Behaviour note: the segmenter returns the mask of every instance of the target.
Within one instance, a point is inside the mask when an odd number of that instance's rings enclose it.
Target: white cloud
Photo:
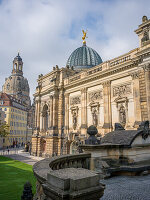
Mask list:
[[[36,86],[36,79],[40,73],[46,74],[51,70],[53,66],[57,64],[61,67],[65,65],[69,56],[73,50],[81,45],[81,32],[82,28],[88,29],[88,35],[87,44],[96,50],[101,56],[103,60],[106,60],[122,54],[138,46],[138,38],[134,32],[134,31],[141,22],[142,15],[148,15],[150,18],[150,2],[147,0],[144,1],[140,0],[110,0],[105,1],[101,0],[44,0],[2,0],[0,7],[0,25],[1,23],[0,32],[0,86],[4,83],[5,77],[9,76],[12,69],[12,62],[18,51],[19,50],[24,62],[24,75],[29,81],[32,95]]]

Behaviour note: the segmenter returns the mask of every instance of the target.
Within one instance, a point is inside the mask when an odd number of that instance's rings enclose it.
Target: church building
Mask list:
[[[38,79],[38,85],[34,94],[35,100],[35,125],[36,129],[32,138],[32,154],[35,155],[48,157],[54,155],[59,155],[63,153],[75,153],[78,149],[78,145],[83,143],[87,137],[87,129],[91,124],[97,127],[99,136],[103,136],[114,129],[114,124],[117,122],[121,124],[126,130],[136,130],[141,121],[150,120],[150,20],[145,16],[142,17],[142,23],[135,32],[139,38],[139,47],[130,51],[125,54],[113,59],[103,62],[101,58],[97,52],[91,48],[87,46],[85,39],[86,39],[86,32],[83,31],[83,45],[75,50],[70,56],[68,60],[65,68],[53,67],[52,71],[45,75],[40,75]]]

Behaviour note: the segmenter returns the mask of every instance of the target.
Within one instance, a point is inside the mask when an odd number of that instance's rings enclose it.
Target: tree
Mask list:
[[[8,124],[4,123],[2,124],[0,124],[0,136],[3,137],[7,136],[9,134],[8,130],[9,128]]]

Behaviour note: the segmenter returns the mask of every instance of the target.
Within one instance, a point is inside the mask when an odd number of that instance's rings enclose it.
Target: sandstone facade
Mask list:
[[[82,144],[87,136],[87,127],[94,124],[98,130],[98,134],[103,136],[114,129],[114,123],[119,122],[124,126],[126,130],[136,130],[141,121],[150,120],[150,29],[150,22],[145,15],[142,19],[142,23],[135,32],[138,34],[139,40],[139,47],[123,55],[90,68],[78,70],[68,66],[64,68],[54,67],[52,72],[45,75],[39,75],[38,84],[35,94],[35,125],[36,129],[32,138],[32,153],[36,155],[47,156],[55,154],[68,153],[72,153],[77,150],[78,144]]]

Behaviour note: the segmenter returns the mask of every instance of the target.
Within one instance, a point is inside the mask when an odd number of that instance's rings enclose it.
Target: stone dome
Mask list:
[[[67,62],[67,66],[71,67],[73,66],[75,70],[82,69],[86,69],[90,68],[94,66],[96,66],[102,63],[102,60],[98,53],[93,49],[87,46],[85,45],[87,44],[83,44],[83,46],[78,48],[74,51],[73,52],[70,56]]]
[[[22,100],[22,104],[23,103],[30,106],[30,99],[29,94],[30,90],[29,86],[28,81],[23,75],[23,70],[22,72],[23,66],[23,64],[22,59],[19,54],[14,58],[13,63],[13,68],[12,73],[9,77],[5,79],[5,82],[2,88],[3,92],[13,96],[18,99]]]

